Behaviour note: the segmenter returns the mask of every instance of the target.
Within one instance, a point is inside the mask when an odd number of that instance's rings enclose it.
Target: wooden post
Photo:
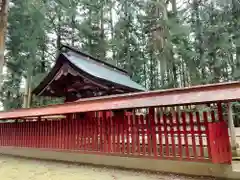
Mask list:
[[[235,128],[233,120],[232,104],[233,103],[229,102],[227,108],[228,106],[228,128],[230,129],[231,141],[231,146],[232,150],[233,150],[235,151],[237,147],[236,137]]]

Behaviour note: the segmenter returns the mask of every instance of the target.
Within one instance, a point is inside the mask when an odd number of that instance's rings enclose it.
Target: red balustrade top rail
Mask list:
[[[119,109],[136,108],[156,106],[165,106],[180,105],[195,104],[215,102],[225,102],[229,101],[240,100],[240,82],[232,82],[228,83],[221,83],[208,85],[196,86],[184,88],[180,88],[154,91],[128,94],[108,96],[93,98],[82,99],[75,102],[68,103],[37,108],[25,109],[21,109],[5,112],[0,112],[0,119],[9,119],[27,117],[40,116],[44,116],[70,113],[109,110]]]

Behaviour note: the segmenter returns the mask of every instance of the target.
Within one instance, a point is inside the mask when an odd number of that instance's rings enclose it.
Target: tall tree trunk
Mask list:
[[[72,31],[71,38],[71,46],[74,47],[75,43],[75,15],[72,15],[71,20],[71,27]]]
[[[232,16],[233,20],[232,18],[233,27],[232,28],[236,31],[233,31],[233,40],[238,40],[240,36],[239,30],[240,26],[240,22],[239,24],[240,18],[239,1],[237,0],[232,0]],[[236,65],[234,70],[239,70],[240,68],[240,46],[237,42],[235,45],[236,45],[236,63],[235,63]]]
[[[30,77],[28,72],[25,84],[24,95],[23,104],[23,108],[28,108],[28,101],[29,87]]]
[[[1,0],[0,5],[1,5],[0,14],[0,87],[1,89],[3,78],[3,72],[4,60],[5,44],[5,37],[7,25],[8,8],[9,6],[9,0]]]
[[[100,20],[100,41],[102,45],[101,50],[103,52],[100,52],[100,59],[105,59],[106,55],[105,39],[105,35],[104,22],[104,6],[101,7]]]
[[[110,15],[110,21],[111,35],[111,41],[112,39],[111,47],[113,55],[112,56],[113,62],[115,62],[115,65],[118,66],[118,61],[116,57],[116,54],[113,42],[114,36],[114,31],[113,18],[113,14],[112,10],[113,12],[114,1],[111,2]]]

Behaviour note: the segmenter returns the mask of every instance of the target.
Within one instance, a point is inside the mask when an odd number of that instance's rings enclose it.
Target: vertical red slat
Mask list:
[[[28,129],[29,122],[27,121],[25,121],[25,147],[29,147],[29,127]]]
[[[191,130],[192,144],[193,155],[196,161],[198,157],[197,156],[196,141],[195,135],[194,130],[195,132],[194,128],[194,124],[193,113],[191,112],[189,112],[190,126]]]
[[[98,151],[98,118],[96,115],[93,119],[93,126],[94,132],[93,136],[94,146],[94,151]]]
[[[87,149],[87,139],[88,131],[87,127],[88,129],[87,123],[87,119],[84,119],[83,124],[84,122],[84,124],[83,128],[84,126],[83,130],[84,136],[83,134],[84,142],[84,151],[88,150]]]
[[[172,155],[175,159],[176,154],[175,139],[175,129],[174,131],[175,123],[173,122],[176,122],[176,112],[172,112],[171,114],[170,121],[170,130],[171,134],[170,132],[171,136],[171,141],[172,145],[171,143],[172,151]],[[173,118],[174,116],[174,120]]]
[[[93,151],[93,116],[92,116],[90,117],[89,118],[89,143],[90,141],[89,146],[89,150],[92,151]]]
[[[182,159],[182,145],[181,130],[181,124],[179,116],[179,113],[177,112],[175,112],[176,124],[177,139],[178,145],[178,153],[177,153],[180,159]],[[175,146],[176,148],[176,143]]]
[[[68,128],[69,130],[69,116],[67,116],[67,118],[64,122],[64,127],[63,125],[64,131],[64,149],[68,149],[69,137]]]
[[[103,146],[102,152],[106,153],[106,148],[107,150],[106,146],[107,148],[106,143],[107,145],[106,134],[106,115],[104,111],[103,114],[102,127],[102,131],[103,135],[102,133],[103,142],[102,140]]]
[[[152,143],[153,154],[156,159],[157,155],[157,146],[156,133],[157,135],[156,130],[157,127],[156,126],[155,116],[155,112],[152,113],[150,117],[151,117],[150,121],[151,129]]]
[[[211,152],[210,142],[209,139],[208,124],[208,113],[204,111],[203,114],[204,123],[205,129],[206,138],[208,138],[206,140],[208,152],[208,155],[209,159],[212,159]]]
[[[8,146],[8,137],[9,139],[8,134],[8,123],[6,121],[5,126],[5,136],[4,134],[5,142],[5,146]]]
[[[67,150],[71,149],[71,128],[72,114],[69,114],[68,119],[66,122],[66,134],[67,140],[66,145],[66,149],[69,149]]]
[[[88,115],[86,121],[85,119],[86,125],[86,150],[89,151],[90,139],[90,123]]]
[[[33,137],[32,142],[33,140],[33,148],[36,148],[37,141],[36,138],[36,121],[33,121],[32,124],[31,128],[32,128]]]
[[[146,119],[146,124],[145,125],[146,131],[147,145],[146,147],[148,148],[146,149],[148,156],[151,156],[152,155],[151,140],[150,124],[150,114],[147,115],[145,121]]]
[[[108,148],[108,144],[106,143],[108,143],[107,134],[108,129],[107,124],[107,119],[106,112],[104,112],[104,114],[103,118],[104,116],[103,121],[103,130],[104,134],[103,132],[104,140],[103,139],[104,147],[104,153],[106,153]]]
[[[19,126],[20,124],[20,131],[21,129],[20,136],[20,147],[23,147],[24,145],[24,139],[23,135],[24,137],[23,132],[23,126],[24,122],[20,122]]]
[[[146,145],[145,140],[145,128],[144,121],[145,123],[143,115],[140,116],[141,126],[142,140],[142,152],[145,157],[146,153],[146,150],[145,143]]]
[[[19,124],[21,133],[20,131],[20,147],[21,147],[25,146],[23,144],[24,137],[23,139],[23,123],[25,122],[20,122]]]
[[[63,149],[64,149],[64,122],[66,119],[65,118],[61,120],[60,123],[60,148]]]
[[[130,123],[131,131],[130,129],[131,133],[131,143],[130,141],[131,145],[131,151],[132,155],[134,155],[136,151],[136,122],[135,124],[136,120],[135,111],[134,112],[133,110],[134,114],[131,114],[130,119]]]
[[[200,155],[199,155],[202,160],[204,157],[203,141],[202,138],[202,131],[201,127],[200,116],[199,112],[196,112],[196,117],[198,130],[199,142],[199,147]]]
[[[70,150],[71,150],[72,146],[72,118],[73,114],[70,114],[69,117],[68,121],[66,122],[67,124],[66,125],[67,129],[66,127],[67,131],[67,136],[68,138],[67,141],[68,139],[67,144],[67,149]]]
[[[5,122],[5,132],[4,136],[5,140],[5,146],[9,145],[8,144],[8,124],[9,123]]]
[[[37,148],[40,148],[40,141],[41,137],[39,136],[41,136],[40,125],[40,118],[38,118],[37,123]]]
[[[56,120],[52,120],[51,123],[51,148],[54,149],[55,149],[55,142],[56,144],[55,137],[55,127],[56,129],[55,124]]]
[[[111,153],[112,151],[112,142],[111,138],[112,134],[112,127],[111,120],[111,116],[110,116],[106,119],[108,119],[108,129],[107,127],[108,131],[108,134],[107,132],[108,136],[108,153]]]
[[[140,147],[141,149],[140,138],[140,130],[139,132],[140,127],[140,123],[139,120],[140,122],[140,117],[137,115],[135,115],[135,121],[136,135],[136,145],[137,153],[139,156],[141,151]]]
[[[44,121],[44,134],[45,132],[44,139],[44,148],[48,148],[48,142],[49,130],[48,121],[46,118]]]
[[[65,149],[65,138],[66,140],[65,131],[65,123],[67,120],[67,115],[65,120],[64,118],[61,122],[61,149]]]
[[[13,129],[14,133],[13,142],[14,140],[13,145],[14,146],[18,147],[17,146],[17,141],[18,131],[17,126],[17,122],[16,120],[13,124]],[[1,135],[1,129],[0,131],[0,137]],[[0,127],[2,125],[0,122]],[[0,142],[2,141],[1,139]],[[1,144],[2,146],[2,143]]]
[[[29,121],[26,121],[26,147],[30,147],[31,146],[30,135],[30,131],[29,128],[30,130],[29,125]]]
[[[104,118],[100,117],[100,152],[104,152],[103,147],[103,119]]]
[[[79,150],[79,121],[78,116],[76,113],[75,120],[75,150]]]
[[[99,136],[100,132],[99,127],[99,119],[97,115],[96,114],[95,121],[95,131],[96,129],[95,136],[95,150],[98,151],[99,151]]]
[[[8,123],[8,146],[12,146],[11,141],[12,137],[11,124],[13,123]]]
[[[48,137],[48,129],[47,125],[48,121],[45,119],[44,118],[43,125],[44,139],[44,148],[47,148],[48,147],[47,143]]]
[[[82,150],[83,144],[82,139],[83,135],[83,131],[82,128],[83,130],[82,118],[81,120],[79,114],[78,117],[78,149],[81,150]]]
[[[128,115],[126,116],[125,117],[126,127],[126,131],[127,145],[127,151],[126,151],[129,156],[130,153],[130,137],[129,132],[130,134],[129,130],[130,126],[129,127],[130,120],[130,116]]]
[[[71,122],[72,128],[71,139],[72,143],[71,148],[72,150],[76,150],[76,131],[77,133],[76,126],[77,128],[76,121],[76,115],[74,112],[72,119],[72,124]]]
[[[4,135],[4,123],[1,123],[1,137],[4,137],[0,139],[2,139],[2,144],[0,145],[4,146],[4,140],[5,142]]]
[[[57,126],[57,121],[59,120],[53,120],[52,123],[52,148],[55,149],[56,149],[57,138],[55,137],[57,136],[56,132]]]
[[[99,153],[100,149],[100,142],[99,144],[100,140],[100,122],[99,111],[96,118],[96,122],[97,126],[96,129],[97,127],[96,140],[96,144],[97,142],[96,147],[96,149]]]
[[[70,133],[70,139],[71,139],[70,143],[71,141],[69,149],[71,150],[75,150],[75,126],[77,126],[73,123],[75,123],[75,114],[72,114],[71,121],[70,126],[71,124]]]
[[[157,116],[158,120],[157,118],[158,123],[157,121],[158,133],[158,140],[159,152],[159,156],[162,157],[163,155],[163,149],[162,134],[162,129],[161,125],[162,127],[161,120],[161,115],[160,114]]]
[[[5,132],[6,146],[8,146],[9,141],[9,137],[8,124],[10,124],[6,122],[6,126],[5,127],[6,131]]]
[[[45,124],[45,120],[44,118],[41,122],[41,126],[40,124],[41,128],[41,142],[42,140],[41,144],[41,148],[45,148],[45,133],[46,133],[44,129],[44,124],[45,126],[44,122]]]
[[[186,119],[186,113],[184,112],[182,112],[182,118],[183,124],[182,122],[183,127],[184,139],[185,146],[186,158],[189,159],[190,159],[189,151],[188,138],[187,126]]]
[[[124,116],[121,122],[121,153],[124,154],[125,152],[125,143],[124,130],[124,122],[125,124],[124,120]]]
[[[96,119],[93,117],[91,117],[91,137],[92,145],[91,143],[92,147],[91,145],[91,151],[95,151],[95,132],[96,134],[95,129],[95,125],[94,127],[95,123],[94,120]]]
[[[4,136],[5,142],[5,146],[7,146],[7,140],[8,142],[7,137],[7,123],[5,121],[5,123],[4,127],[5,125],[4,130]]]
[[[49,135],[48,140],[48,148],[51,149],[52,149],[52,120],[48,120],[48,125],[46,125],[50,128],[48,128],[49,130],[48,137]]]
[[[83,119],[78,120],[81,122],[79,122],[80,124],[80,128],[79,126],[80,130],[80,147],[82,151],[84,146],[84,140],[83,142],[84,136],[83,138],[84,134],[83,132],[84,126],[83,128],[84,123],[83,125]]]
[[[32,141],[31,139],[32,143],[32,147],[35,148],[35,141],[36,143],[35,138],[35,128],[34,124],[35,126],[35,121],[31,121],[30,127],[31,131],[31,135],[32,139],[31,137]]]
[[[52,123],[52,137],[53,135],[52,140],[52,144],[53,142],[52,147],[53,149],[57,149],[57,121],[59,120],[54,120]]]
[[[39,124],[39,147],[37,148],[42,148],[42,138],[43,140],[42,135],[43,131],[42,130],[42,121],[40,118],[38,122]]]
[[[17,146],[16,143],[17,134],[16,123],[16,119],[13,124],[13,129],[14,133],[13,140],[13,146]],[[1,125],[1,124],[0,123],[0,125]],[[0,129],[0,131],[1,131],[1,130]],[[1,140],[0,139],[0,141],[1,141]]]
[[[58,149],[61,149],[62,147],[62,138],[61,140],[62,136],[62,128],[61,130],[62,126],[61,125],[63,120],[65,119],[60,119],[58,122],[58,130],[57,128],[58,132],[58,136],[57,134],[58,140]]]
[[[119,132],[121,132],[120,121],[120,117],[118,116],[116,116],[116,123],[115,121],[116,125],[116,130],[117,134],[116,132],[117,136],[117,146],[116,144],[117,149],[116,147],[118,153],[122,152],[121,151],[120,148],[121,150],[120,144],[120,140],[121,136],[120,138],[121,133]]]
[[[79,115],[77,116],[78,126],[78,137],[77,135],[78,141],[78,150],[82,150],[82,127],[83,129],[82,124],[82,118],[81,120]]]
[[[81,119],[81,149],[84,150],[85,148],[85,119]]]
[[[45,143],[45,148],[49,148],[50,146],[49,139],[50,141],[49,137],[50,139],[50,129],[49,122],[50,122],[47,118],[45,121],[45,130],[46,134]]]
[[[17,120],[15,120],[14,125],[14,135],[15,133],[14,142],[14,146],[18,147],[17,146],[17,141],[18,133],[17,124]],[[0,137],[1,135],[1,122],[0,124]],[[0,142],[1,144],[1,139]]]
[[[112,136],[113,149],[112,150],[114,154],[116,151],[116,116],[112,116],[111,120],[112,132],[111,136]]]
[[[95,118],[95,131],[96,129],[95,136],[95,147],[96,151],[99,151],[99,136],[100,132],[99,125],[99,118],[97,115]]]
[[[102,124],[103,128],[102,126],[103,130],[102,128],[103,132],[103,152],[106,153],[107,151],[107,122],[106,111],[104,111],[103,114],[103,120]]]
[[[22,126],[23,122],[20,122],[19,124],[20,134],[20,138],[19,136],[20,141],[19,144],[20,142],[20,147],[23,147],[23,127]],[[5,141],[4,144],[5,146]],[[4,123],[4,125],[5,125],[5,124]]]
[[[43,120],[40,120],[39,124],[40,128],[40,148],[43,148],[43,144],[44,140],[43,142],[44,138],[44,134],[43,125]]]
[[[58,121],[57,119],[56,126],[56,148],[59,149],[60,149],[60,140],[59,142],[60,138],[60,125],[61,119],[59,119]]]
[[[169,157],[169,152],[170,154],[169,149],[169,142],[168,135],[168,131],[167,126],[168,128],[167,122],[167,118],[166,114],[163,114],[163,122],[164,130],[165,144],[165,150],[166,152],[165,157],[169,158],[167,157]]]

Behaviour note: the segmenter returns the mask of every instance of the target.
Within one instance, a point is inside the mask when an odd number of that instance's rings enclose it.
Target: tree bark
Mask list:
[[[5,37],[7,26],[7,18],[8,12],[9,0],[1,0],[0,2],[1,7],[0,14],[0,89],[2,84],[3,78],[3,73],[4,59],[5,43]]]

